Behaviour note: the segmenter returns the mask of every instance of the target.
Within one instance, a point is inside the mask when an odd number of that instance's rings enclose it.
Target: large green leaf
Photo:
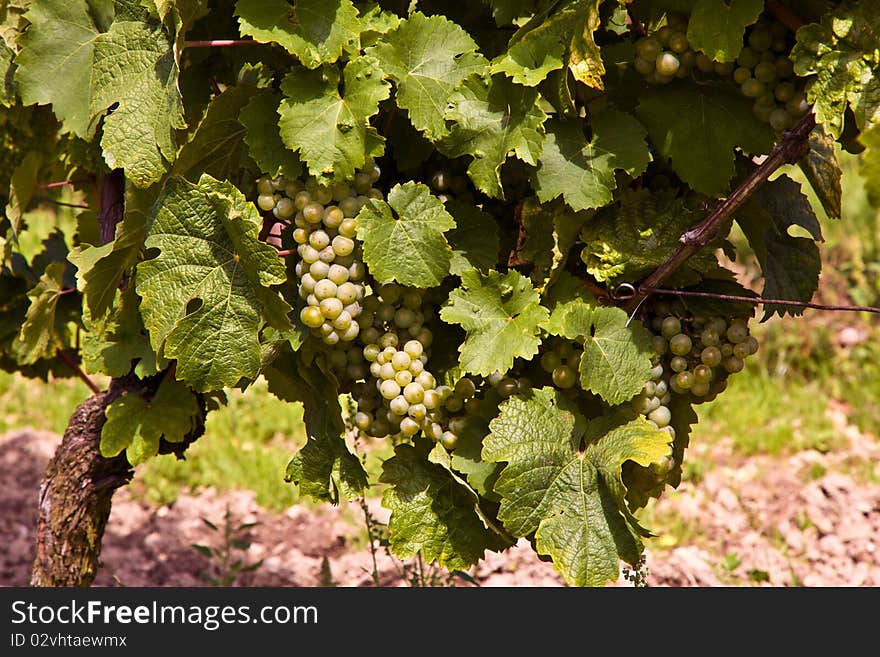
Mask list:
[[[842,173],[838,160],[836,148],[836,142],[824,126],[820,124],[816,126],[810,134],[809,141],[810,150],[799,162],[799,164],[828,217],[838,219],[842,216],[842,188],[841,183]]]
[[[543,202],[562,196],[567,204],[576,211],[601,207],[611,202],[617,185],[616,173],[619,169],[634,177],[644,171],[651,159],[646,141],[647,131],[634,117],[613,109],[605,109],[591,115],[589,126],[592,134],[588,141],[583,132],[584,122],[579,119],[548,121],[547,132],[539,167],[535,175],[537,197]]]
[[[363,243],[364,259],[376,280],[383,283],[394,281],[416,287],[434,287],[440,284],[449,272],[452,250],[442,233],[455,227],[455,221],[425,184],[408,182],[395,186],[389,191],[387,203],[376,199],[370,200],[359,213],[357,235]]]
[[[506,463],[493,488],[502,498],[498,516],[508,531],[519,538],[533,535],[536,552],[551,557],[555,568],[571,586],[600,586],[618,578],[620,559],[635,565],[642,551],[641,537],[649,534],[628,511],[624,502],[625,490],[621,477],[621,467],[628,459],[646,466],[668,454],[671,436],[640,419],[627,423],[613,417],[604,417],[588,422],[553,388],[534,390],[529,398],[514,396],[501,404],[501,413],[490,423],[491,433],[485,440],[483,458],[489,461]]]
[[[479,562],[484,556],[486,549],[497,549],[501,541],[494,531],[486,527],[477,511],[477,497],[468,487],[460,482],[444,466],[428,461],[429,441],[421,440],[414,445],[400,444],[395,449],[394,456],[384,462],[380,482],[390,485],[381,499],[384,506],[392,511],[388,526],[391,551],[402,559],[420,554],[428,563],[435,562],[449,569],[465,569]]]
[[[378,112],[379,102],[388,97],[390,84],[384,80],[375,60],[367,57],[360,57],[348,63],[342,77],[337,67],[325,67],[312,71],[293,70],[283,80],[281,87],[284,97],[279,107],[281,136],[285,145],[292,150],[298,151],[310,174],[327,182],[351,180],[357,170],[365,166],[367,158],[382,155],[385,140],[369,123],[369,119]]]
[[[357,10],[350,0],[297,0],[292,3],[285,0],[238,0],[234,12],[239,18],[240,32],[259,41],[278,43],[297,57],[306,67],[314,69],[325,63],[335,62],[341,55],[344,47],[357,39],[360,28]]]
[[[140,22],[114,22],[109,31],[94,38],[94,68],[89,87],[90,100],[89,111],[92,118],[114,107],[104,121],[101,143],[104,158],[110,168],[124,168],[127,178],[140,187],[147,187],[158,181],[175,158],[177,151],[176,131],[185,128],[182,99],[178,87],[178,69],[172,45],[164,31]]]
[[[450,157],[470,156],[472,160],[468,168],[469,176],[480,190],[492,197],[504,197],[500,176],[500,168],[511,154],[530,165],[536,165],[541,155],[544,138],[543,124],[547,116],[538,102],[538,92],[534,89],[516,84],[504,76],[496,75],[490,78],[472,75],[451,95],[445,117],[451,122],[450,131],[440,144],[441,149]]]
[[[469,203],[455,200],[446,203],[446,208],[454,218],[456,226],[446,233],[446,237],[453,250],[450,266],[450,273],[459,275],[472,268],[476,268],[485,273],[497,265],[499,255],[500,241],[498,224],[490,214]]]
[[[798,76],[811,76],[807,82],[807,99],[813,106],[817,122],[824,124],[835,138],[841,137],[847,107],[852,108],[857,126],[863,130],[880,120],[880,58],[877,51],[877,44],[880,37],[880,13],[874,3],[847,1],[823,17],[821,23],[811,23],[800,28],[796,33],[797,43],[790,53]]]
[[[60,343],[55,325],[56,309],[64,286],[63,282],[66,266],[65,262],[52,262],[46,268],[38,283],[28,294],[31,300],[25,319],[21,326],[15,349],[18,355],[18,362],[23,365],[32,364],[44,357],[52,358]]]
[[[287,148],[281,138],[278,122],[278,111],[282,96],[274,91],[262,90],[240,110],[239,120],[246,130],[244,140],[248,148],[248,153],[262,172],[272,177],[282,175],[291,179],[299,176],[302,168],[296,153]],[[266,121],[269,116],[272,120]]]
[[[65,129],[87,139],[94,135],[97,125],[92,120],[89,91],[91,87],[94,43],[100,33],[89,3],[84,0],[43,0],[32,4],[25,16],[31,25],[19,39],[20,50],[16,60],[17,68],[15,75],[22,101],[26,104],[51,104],[54,112],[61,121]]]
[[[450,293],[448,303],[440,311],[441,319],[448,323],[461,325],[468,335],[459,347],[461,367],[465,372],[485,376],[497,371],[508,372],[517,357],[530,359],[537,353],[540,342],[539,325],[548,318],[548,311],[539,304],[539,296],[528,279],[513,269],[503,275],[493,270],[484,275],[473,269],[461,274],[462,286]]]
[[[198,401],[189,388],[181,382],[166,378],[161,383],[155,395],[149,399],[141,393],[127,392],[108,405],[105,411],[106,421],[101,430],[100,451],[103,457],[111,458],[125,450],[128,462],[132,465],[138,465],[158,453],[160,442],[163,437],[168,443],[181,442],[194,426],[194,420],[199,412]]]
[[[673,189],[656,192],[643,188],[637,191],[627,190],[621,195],[619,203],[599,211],[594,218],[585,224],[580,235],[583,245],[580,254],[588,273],[600,282],[619,283],[636,283],[651,273],[681,246],[680,236],[700,221],[705,213],[689,208]],[[671,285],[691,285],[700,281],[702,275],[718,266],[714,251],[717,244],[713,243],[697,252],[667,281]]]
[[[219,180],[236,180],[240,169],[247,164],[247,150],[244,142],[246,129],[239,119],[240,112],[258,92],[257,88],[249,86],[237,86],[228,88],[211,99],[210,103],[190,140],[182,146],[170,174],[181,176],[193,181],[197,180],[203,172]],[[277,116],[273,112],[267,115],[271,117]]]
[[[822,240],[821,228],[807,197],[801,192],[799,184],[784,175],[766,184],[756,191],[737,213],[736,218],[748,240],[761,266],[764,278],[763,298],[791,301],[809,302],[818,287],[821,260],[817,242]],[[801,315],[804,308],[777,304],[765,304],[765,319],[775,313]],[[789,228],[796,225],[805,229],[811,237],[791,236]]]
[[[743,39],[746,27],[755,23],[764,9],[764,0],[698,0],[689,18],[687,32],[688,41],[695,51],[701,51],[713,60],[721,62],[734,62],[743,48]]]
[[[398,106],[406,110],[413,125],[434,141],[448,132],[444,119],[447,104],[451,94],[461,81],[469,75],[487,66],[485,58],[476,52],[477,45],[462,28],[440,15],[428,17],[419,12],[414,12],[378,44],[368,51],[376,57],[383,71],[393,79],[397,87],[396,98]]]
[[[581,229],[585,222],[589,220],[589,212],[574,212],[561,202],[539,204],[534,197],[525,200],[520,209],[521,224],[526,233],[526,237],[519,252],[520,256],[533,264],[531,278],[540,291],[557,276],[567,261],[570,252],[577,240]]]
[[[735,90],[712,86],[678,85],[649,89],[640,95],[637,117],[647,127],[652,142],[661,155],[670,159],[675,172],[696,191],[715,196],[726,194],[735,172],[735,153],[738,148],[750,155],[768,154],[775,142],[775,136],[768,124],[757,120],[752,111],[753,102]]]
[[[576,301],[572,303],[558,304],[545,327],[549,332],[574,340],[582,341],[584,349],[579,368],[581,387],[598,395],[611,405],[619,404],[630,399],[641,391],[650,374],[653,353],[650,336],[639,321],[632,321],[624,310],[612,307],[604,307]]]
[[[266,323],[282,330],[293,329],[287,314],[292,309],[271,286],[286,282],[285,269],[274,248],[258,239],[261,220],[255,206],[230,184],[218,181],[205,174],[196,185],[176,177],[169,179],[150,216],[145,247],[158,250],[156,257],[141,262],[136,269],[137,292],[143,299],[141,309],[154,348],[168,358],[177,360],[177,377],[203,392],[237,385],[241,379],[254,379],[260,367],[260,332]]]

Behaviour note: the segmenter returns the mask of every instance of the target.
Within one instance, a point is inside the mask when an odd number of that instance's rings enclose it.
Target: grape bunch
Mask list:
[[[745,318],[733,317],[690,315],[661,301],[655,308],[655,315],[646,320],[646,326],[651,330],[654,355],[651,377],[642,390],[630,403],[632,414],[642,415],[650,424],[676,437],[670,405],[675,395],[692,404],[709,401],[726,388],[729,376],[742,371],[745,359],[758,351],[758,340],[749,333],[748,323]],[[645,467],[629,461],[624,470],[624,480],[628,488],[628,499],[634,507],[644,506],[649,497],[658,497],[676,464],[671,447],[670,452],[661,459]]]
[[[350,343],[358,336],[360,328],[357,320],[362,311],[361,303],[364,297],[366,272],[360,244],[356,239],[357,223],[355,216],[370,198],[383,198],[382,192],[373,186],[380,174],[378,167],[372,166],[369,171],[358,172],[351,184],[338,184],[331,187],[320,186],[312,176],[306,180],[262,177],[257,183],[257,205],[263,211],[270,212],[281,221],[290,223],[299,258],[295,266],[298,295],[307,302],[299,314],[301,322],[326,344]]]
[[[687,38],[688,19],[679,14],[669,14],[665,25],[636,41],[634,66],[650,84],[667,84],[675,79],[696,75],[730,78],[739,88],[742,95],[753,100],[753,113],[760,120],[767,123],[778,132],[791,128],[810,109],[805,96],[804,82],[796,77],[789,54],[794,43],[793,34],[783,23],[763,16],[746,31],[743,47],[735,62],[721,62],[713,60],[703,52],[693,50]]]

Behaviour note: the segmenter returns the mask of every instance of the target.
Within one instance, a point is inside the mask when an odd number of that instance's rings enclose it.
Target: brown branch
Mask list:
[[[101,394],[101,390],[85,373],[80,367],[78,363],[66,352],[62,350],[58,350],[57,353],[58,358],[68,366],[87,386],[91,390],[93,394],[97,395]]]
[[[682,245],[664,262],[638,286],[637,292],[624,307],[630,312],[634,311],[646,296],[648,290],[659,287],[691,257],[715,238],[719,229],[759,187],[763,185],[776,170],[787,164],[794,164],[809,151],[809,135],[816,124],[814,115],[809,111],[792,130],[785,133],[782,139],[764,161],[726,198],[718,203],[714,209],[701,223],[684,233],[680,239]]]
[[[801,27],[806,24],[806,21],[796,14],[788,7],[779,0],[768,0],[765,4],[766,10],[770,13],[780,22],[793,32],[795,32]]]

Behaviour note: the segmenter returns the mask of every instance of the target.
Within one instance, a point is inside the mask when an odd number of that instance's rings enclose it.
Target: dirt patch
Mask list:
[[[868,587],[880,585],[880,485],[857,480],[844,472],[871,469],[880,479],[880,444],[840,422],[851,449],[830,454],[804,452],[791,457],[734,459],[720,446],[712,453],[699,456],[720,463],[696,484],[685,482],[653,506],[646,522],[659,536],[648,541],[645,570],[648,586],[701,587],[736,585]],[[172,505],[157,506],[133,499],[125,488],[116,494],[101,554],[103,567],[94,583],[99,586],[203,586],[222,574],[217,558],[209,558],[193,547],[223,548],[222,525],[228,508],[233,524],[254,523],[241,534],[249,547],[234,553],[245,564],[262,561],[256,571],[239,574],[234,585],[301,587],[332,585],[355,587],[374,586],[373,553],[368,549],[361,508],[353,504],[330,507],[295,506],[280,514],[259,507],[250,491],[183,493]],[[39,486],[44,468],[60,438],[52,433],[23,430],[0,435],[0,485],[5,494],[0,503],[0,585],[27,585],[34,552],[33,535]],[[503,553],[491,554],[469,573],[480,586],[560,586],[564,584],[550,563],[540,561],[525,540]],[[380,548],[374,555],[381,586],[407,586],[403,564]],[[676,523],[685,526],[687,540],[673,545],[663,528]],[[385,522],[388,512],[374,499],[368,505],[375,518]],[[622,578],[612,585],[633,586],[629,580]],[[205,523],[205,518],[219,528],[216,532]]]

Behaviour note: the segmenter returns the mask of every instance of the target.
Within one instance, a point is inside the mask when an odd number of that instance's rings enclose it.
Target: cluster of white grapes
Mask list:
[[[372,165],[369,170],[358,172],[351,183],[324,187],[314,179],[261,178],[258,182],[257,204],[259,208],[292,225],[292,236],[297,245],[298,260],[295,266],[299,296],[307,302],[300,312],[301,322],[326,344],[352,343],[360,332],[359,319],[365,294],[366,269],[362,259],[362,249],[356,238],[357,225],[356,216],[370,198],[383,198],[382,192],[373,186],[380,174],[378,167]]]
[[[444,385],[426,368],[434,335],[426,323],[435,317],[434,305],[423,301],[423,291],[393,283],[379,284],[371,279],[362,258],[362,246],[357,237],[357,214],[370,199],[383,199],[383,193],[375,186],[381,171],[373,164],[368,169],[357,173],[351,183],[323,187],[314,178],[300,179],[262,177],[257,182],[257,205],[262,211],[269,212],[286,225],[297,245],[295,269],[298,295],[305,303],[299,314],[300,320],[323,345],[323,352],[341,387],[351,392],[357,408],[352,422],[363,432],[374,437],[411,437],[420,432],[451,450],[456,445],[469,412],[474,412],[479,403],[475,381],[464,376],[452,385]],[[449,187],[442,174],[434,177],[435,187]]]
[[[650,379],[639,394],[630,402],[633,413],[644,416],[650,424],[667,432],[674,438],[677,433],[671,424],[673,419],[669,405],[675,395],[684,396],[691,404],[711,400],[725,389],[730,375],[742,371],[745,359],[758,351],[758,340],[750,335],[747,319],[716,316],[690,316],[677,314],[662,302],[655,310],[659,313],[648,321],[648,328],[653,332],[654,364]],[[632,463],[628,469],[632,499],[642,504],[648,496],[659,494],[669,473],[676,464],[671,450],[668,455],[646,468]]]
[[[636,41],[634,66],[651,84],[667,84],[677,78],[689,77],[693,72],[730,78],[738,85],[743,96],[754,100],[753,111],[756,117],[769,124],[776,132],[788,129],[809,110],[804,91],[804,83],[795,76],[792,62],[788,56],[792,46],[791,33],[783,23],[762,16],[746,33],[744,46],[735,62],[716,62],[702,52],[693,50],[687,37],[688,18],[679,14],[669,14],[665,25]]]

